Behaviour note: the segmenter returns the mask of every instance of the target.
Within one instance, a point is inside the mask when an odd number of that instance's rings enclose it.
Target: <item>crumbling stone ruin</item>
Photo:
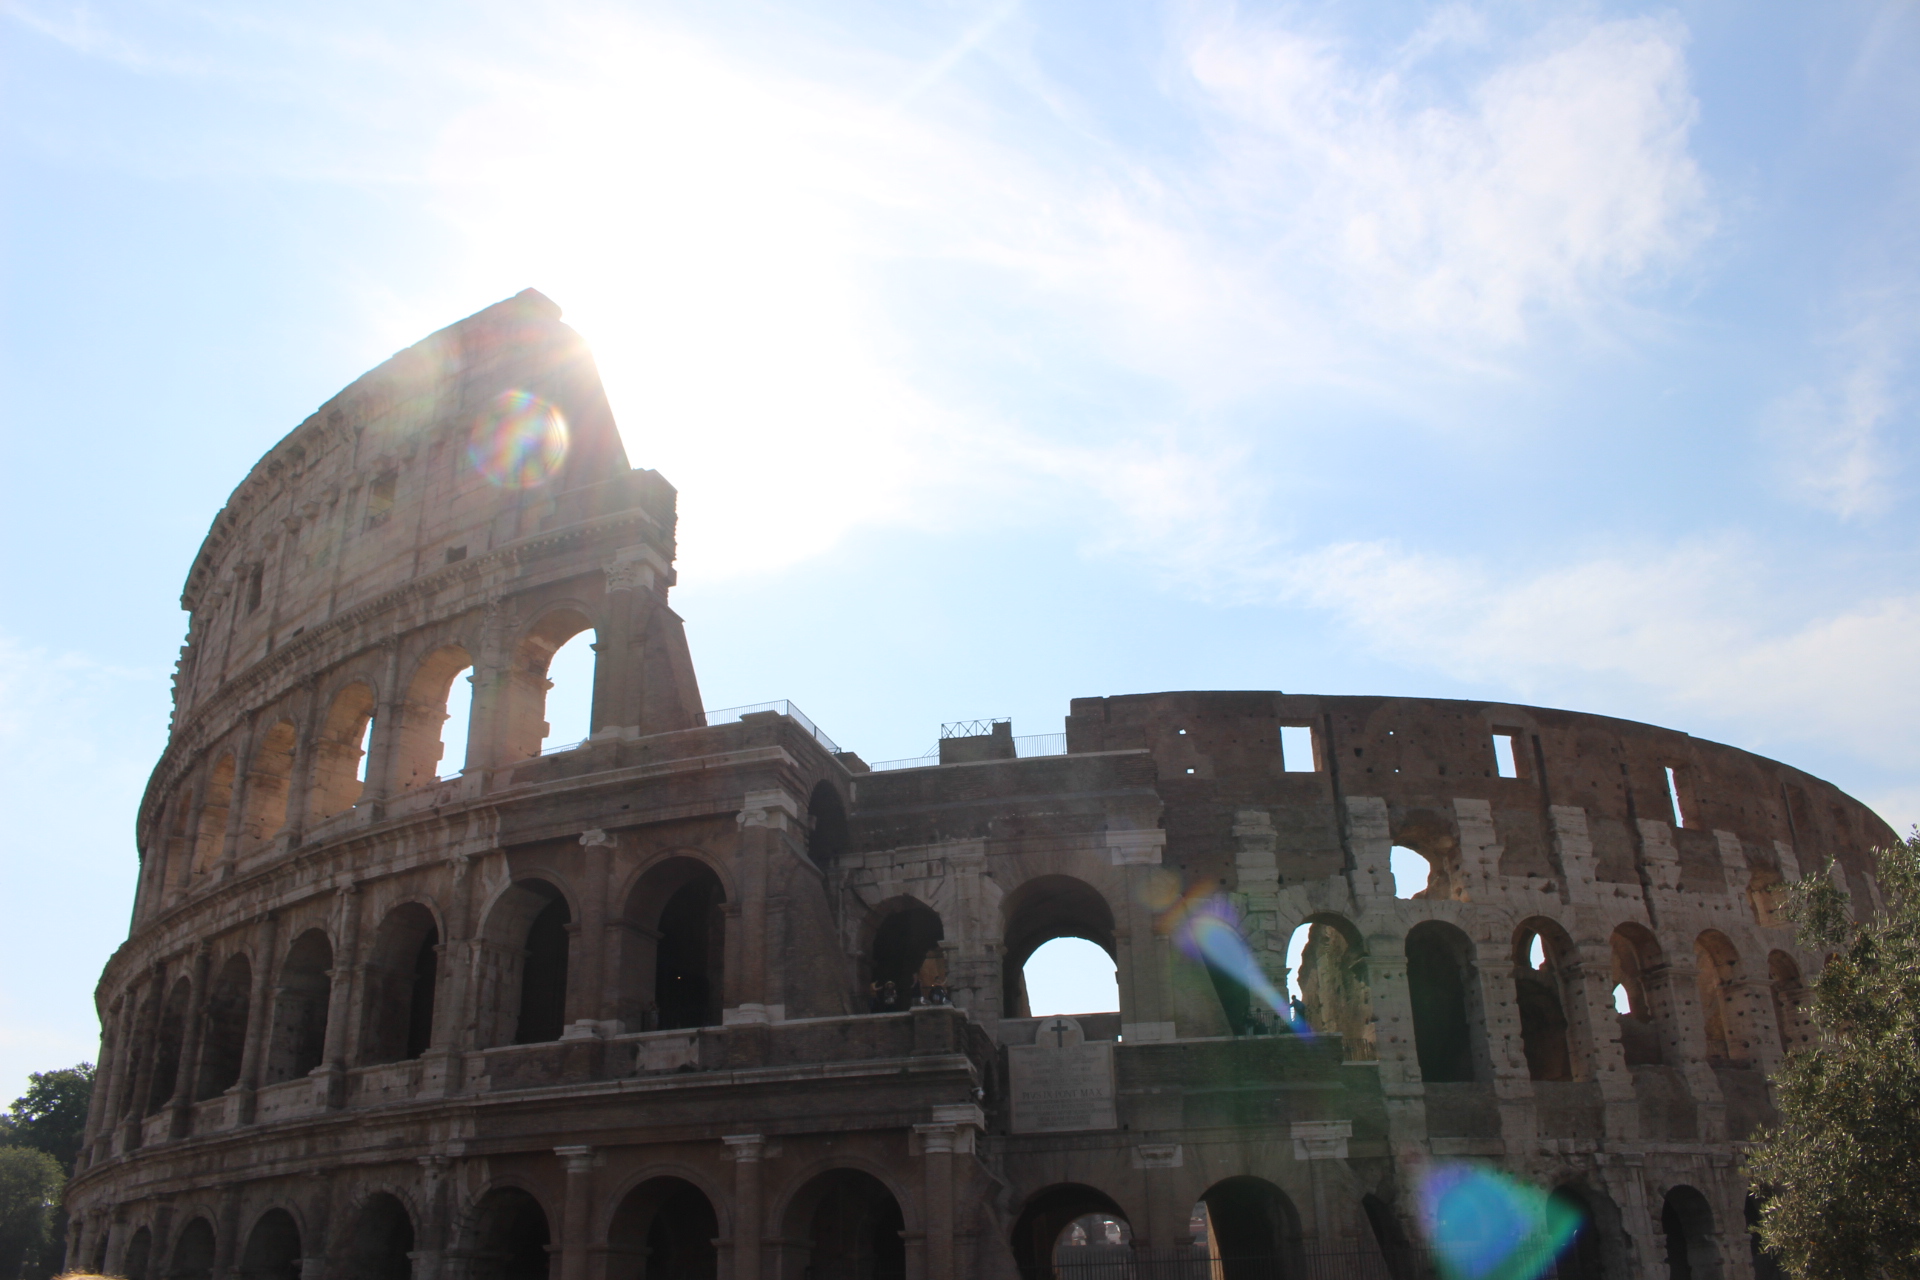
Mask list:
[[[171,737],[138,814],[139,890],[130,935],[100,978],[101,1072],[70,1198],[69,1264],[142,1280],[561,1280],[1038,1277],[1410,1277],[1428,1274],[1414,1208],[1421,1176],[1440,1161],[1481,1160],[1546,1189],[1587,1221],[1560,1277],[1752,1276],[1740,1144],[1771,1113],[1766,1073],[1810,1033],[1801,1005],[1819,957],[1799,951],[1777,911],[1783,883],[1829,875],[1864,913],[1877,906],[1870,847],[1893,836],[1861,803],[1786,765],[1654,726],[1541,708],[1440,700],[1199,691],[1073,700],[1062,741],[1025,752],[1005,724],[972,725],[908,768],[871,768],[786,704],[707,714],[674,611],[675,491],[657,472],[630,469],[589,355],[552,304],[531,290],[435,334],[355,382],[273,448],[232,495],[191,567]],[[1092,940],[1118,964],[1119,1012],[1031,1018],[1022,965],[1058,937]],[[1185,903],[1229,907],[1266,981],[1286,992],[1290,942],[1307,930],[1294,981],[1302,1022],[1181,949],[1174,922]],[[548,742],[548,660],[583,630],[597,641],[589,739]],[[471,709],[465,758],[440,758],[450,694]],[[1395,897],[1394,845],[1431,867],[1423,893]]]

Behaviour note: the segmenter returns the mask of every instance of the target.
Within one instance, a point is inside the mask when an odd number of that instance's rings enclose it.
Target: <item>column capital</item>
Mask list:
[[[766,1140],[763,1134],[745,1134],[743,1135],[725,1135],[721,1138],[727,1149],[727,1158],[739,1162],[759,1162],[766,1153]]]
[[[594,1161],[594,1148],[590,1145],[564,1145],[553,1148],[554,1153],[563,1159],[566,1172],[570,1175],[584,1174],[592,1169]]]
[[[788,821],[799,821],[803,810],[800,801],[782,789],[746,793],[736,821],[741,828],[766,827],[778,830],[783,829]]]

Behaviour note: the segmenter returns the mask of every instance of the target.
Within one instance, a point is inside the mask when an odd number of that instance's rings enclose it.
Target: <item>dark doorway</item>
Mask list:
[[[926,905],[912,901],[889,913],[874,933],[871,964],[870,1008],[877,1012],[908,1008],[917,997],[924,998],[934,986],[945,987],[944,961],[938,945],[945,935],[939,915]]]
[[[550,1233],[547,1218],[539,1203],[526,1191],[516,1188],[500,1188],[485,1195],[476,1210],[475,1249],[471,1273],[474,1280],[548,1280]]]
[[[720,1232],[717,1217],[709,1198],[697,1187],[681,1178],[661,1177],[642,1183],[623,1198],[609,1231],[609,1280],[714,1280],[719,1270],[715,1242]]]
[[[331,991],[332,949],[324,931],[310,928],[295,941],[283,963],[274,1008],[267,1077],[270,1084],[307,1075],[323,1061]]]
[[[197,1101],[214,1098],[238,1083],[244,1055],[253,972],[246,956],[237,954],[230,957],[221,968],[212,988],[205,1012],[199,1078],[193,1097]]]
[[[1112,1220],[1131,1231],[1125,1214],[1112,1199],[1096,1189],[1080,1184],[1061,1184],[1039,1192],[1030,1199],[1015,1224],[1012,1243],[1015,1261],[1021,1280],[1054,1280],[1058,1254],[1063,1237],[1071,1248],[1073,1225]],[[1098,1225],[1098,1242],[1107,1245],[1106,1227]],[[1087,1231],[1087,1243],[1092,1245],[1096,1238],[1094,1231]]]
[[[1475,1078],[1468,1008],[1469,940],[1452,926],[1430,921],[1415,927],[1409,934],[1406,943],[1409,991],[1419,1065],[1425,1083],[1469,1083]]]
[[[194,1218],[182,1232],[173,1250],[173,1264],[167,1280],[211,1280],[216,1251],[215,1234],[211,1224],[205,1218]]]
[[[1561,1187],[1550,1195],[1551,1205],[1561,1213],[1569,1215],[1577,1224],[1573,1238],[1563,1249],[1556,1261],[1551,1280],[1604,1280],[1600,1238],[1595,1217],[1585,1198],[1571,1188]]]
[[[300,1280],[302,1250],[299,1230],[290,1214],[283,1209],[272,1209],[263,1215],[250,1232],[242,1258],[241,1272],[245,1280]]]
[[[904,1222],[902,1212],[891,1192],[872,1175],[852,1170],[839,1170],[823,1175],[812,1189],[814,1205],[806,1226],[809,1249],[806,1277],[810,1280],[905,1280]]]
[[[533,918],[526,937],[518,1017],[514,1040],[516,1044],[538,1043],[559,1040],[564,1028],[569,959],[570,910],[564,898],[556,896]]]
[[[659,1027],[666,1029],[719,1025],[724,936],[721,887],[710,871],[702,870],[670,895],[660,915],[655,977],[655,996]]]
[[[153,1235],[148,1227],[141,1227],[134,1234],[127,1251],[122,1269],[127,1280],[148,1280]]]
[[[352,1280],[411,1280],[412,1266],[410,1255],[414,1248],[415,1236],[410,1216],[402,1203],[390,1193],[375,1193],[361,1206],[348,1235],[345,1253],[346,1275]]]

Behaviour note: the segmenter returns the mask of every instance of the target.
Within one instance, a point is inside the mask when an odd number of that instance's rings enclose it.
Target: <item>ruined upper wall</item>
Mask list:
[[[628,464],[590,353],[550,300],[528,290],[427,337],[356,380],[280,441],[256,464],[216,517],[182,589],[182,606],[192,614],[176,686],[176,719],[287,640],[427,572],[588,512],[570,511],[582,491],[628,475]],[[557,473],[536,489],[491,482],[469,455],[476,426],[513,390],[556,405],[566,421],[570,445]]]

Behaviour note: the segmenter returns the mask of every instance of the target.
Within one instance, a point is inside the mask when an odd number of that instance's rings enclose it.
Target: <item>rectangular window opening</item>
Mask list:
[[[1283,725],[1279,729],[1283,770],[1287,772],[1316,772],[1318,767],[1314,742],[1314,733],[1312,725]]]
[[[1515,734],[1510,732],[1495,732],[1492,736],[1496,765],[1497,777],[1516,780],[1519,776],[1515,748]]]
[[[1678,828],[1686,826],[1678,785],[1678,776],[1676,768],[1670,766],[1665,769],[1668,794],[1672,812],[1673,825]]]

